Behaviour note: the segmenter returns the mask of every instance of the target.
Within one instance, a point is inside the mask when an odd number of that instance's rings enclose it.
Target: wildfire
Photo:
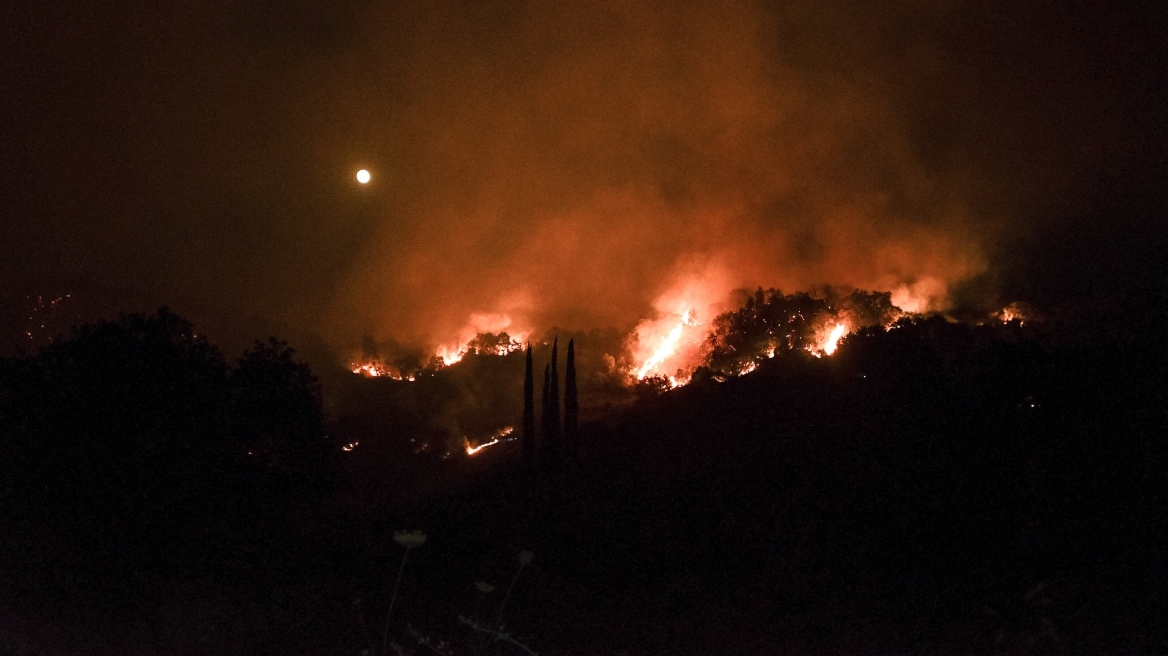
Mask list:
[[[437,348],[435,354],[442,361],[445,366],[450,366],[461,361],[468,351],[466,344],[452,347],[444,346]]]
[[[842,323],[836,323],[823,337],[819,339],[815,345],[806,347],[809,352],[816,357],[831,356],[838,348],[838,342],[849,332],[846,324]]]
[[[362,375],[368,377],[380,377],[390,374],[380,363],[371,361],[359,364],[355,364],[351,369],[352,373]]]
[[[905,312],[912,313],[923,313],[943,306],[947,291],[945,283],[937,279],[925,277],[910,284],[902,284],[891,291],[891,300],[893,305]]]
[[[1037,312],[1030,305],[1020,302],[1015,302],[1007,306],[996,314],[996,318],[1003,323],[1009,323],[1013,321],[1019,322],[1019,325],[1024,325],[1033,319]]]
[[[399,381],[414,381],[416,378],[414,373],[403,377],[397,370],[387,367],[378,360],[370,360],[360,363],[354,363],[350,365],[350,371],[355,374],[369,378],[376,377],[384,377]]]
[[[487,339],[488,335],[484,334],[478,335],[473,339],[461,345],[450,347],[440,347],[435,351],[435,356],[441,359],[445,366],[450,366],[460,361],[469,353],[473,351],[480,354],[504,356],[522,349],[523,345],[522,339],[526,338],[526,334],[511,339],[506,333],[502,333],[503,340],[492,343]]]
[[[480,444],[476,446],[472,446],[466,437],[463,438],[465,449],[468,456],[472,456],[489,447],[499,443],[514,432],[514,427],[508,426],[495,433],[489,441]]]
[[[468,317],[467,322],[457,333],[457,340],[438,347],[435,351],[435,357],[448,367],[459,362],[470,352],[503,356],[523,348],[524,343],[530,334],[530,330],[519,324],[507,313],[473,313]]]
[[[636,375],[637,379],[643,379],[669,357],[675,353],[685,327],[699,325],[694,316],[694,310],[690,309],[682,315],[678,324],[674,326],[667,336],[662,339],[662,343],[638,370]],[[676,386],[684,383],[679,383],[671,376],[670,380]]]
[[[831,331],[825,341],[820,348],[825,355],[832,355],[838,347],[839,340],[847,333],[847,329],[846,325],[841,323],[836,325]]]

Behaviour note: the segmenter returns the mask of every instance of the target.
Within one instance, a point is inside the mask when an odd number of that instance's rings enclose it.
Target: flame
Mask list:
[[[482,333],[476,334],[473,338],[455,346],[441,346],[436,349],[435,356],[441,360],[445,366],[450,366],[459,362],[473,349],[482,354],[504,356],[524,348],[523,342],[529,334],[525,332],[512,337],[507,342],[486,346],[474,344]]]
[[[354,363],[349,366],[352,373],[368,377],[387,377],[396,380],[402,380],[402,376],[395,371],[387,367],[378,360],[374,359],[359,363]]]
[[[497,438],[485,443],[472,447],[469,442],[464,438],[466,452],[468,456],[472,456],[482,450],[500,442]]]
[[[825,355],[830,356],[838,349],[838,341],[850,332],[846,323],[837,323],[821,338],[815,346],[808,346],[807,350],[816,357],[821,357]]]
[[[442,360],[444,365],[449,366],[457,363],[463,359],[467,352],[467,344],[463,344],[454,347],[442,346],[436,349],[435,355]]]
[[[342,451],[349,452],[353,451],[359,444],[358,440],[342,446]]]
[[[692,318],[693,310],[691,309],[681,316],[680,321],[672,329],[666,337],[662,338],[662,343],[638,370],[636,375],[637,379],[643,379],[667,358],[675,353],[684,328],[688,325],[696,325]]]
[[[673,387],[688,383],[693,371],[702,361],[701,351],[706,336],[704,331],[696,328],[701,325],[697,317],[714,317],[723,312],[729,299],[726,290],[733,289],[737,281],[731,267],[719,259],[694,256],[677,261],[668,283],[654,302],[655,318],[642,320],[628,340],[629,358],[628,375],[634,380],[642,380],[654,375],[663,375]]]
[[[1020,325],[1025,325],[1031,318],[1034,311],[1023,303],[1015,302],[1002,309],[996,316],[1002,323],[1009,323],[1013,321],[1018,321]]]
[[[435,356],[448,366],[458,363],[468,354],[479,336],[484,335],[496,335],[500,333],[508,333],[509,342],[492,346],[488,348],[476,347],[481,354],[506,355],[522,348],[531,331],[518,326],[510,314],[503,312],[497,313],[472,313],[463,327],[457,331],[457,339],[435,348]]]
[[[847,332],[847,326],[841,323],[836,325],[831,331],[822,346],[820,347],[824,354],[831,355],[837,350],[839,341]]]
[[[483,450],[500,442],[507,436],[514,432],[514,427],[509,426],[500,430],[493,435],[490,441],[472,447],[469,441],[465,436],[463,439],[466,452],[468,456],[473,456]]]

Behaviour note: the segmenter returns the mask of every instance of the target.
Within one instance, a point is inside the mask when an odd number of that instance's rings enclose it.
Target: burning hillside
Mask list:
[[[576,362],[583,420],[602,420],[612,409],[627,406],[631,401],[687,385],[693,379],[722,381],[752,373],[768,361],[792,355],[806,359],[834,357],[853,335],[880,333],[927,319],[928,313],[912,312],[894,303],[899,292],[831,289],[785,294],[776,289],[739,290],[722,303],[711,302],[696,284],[660,303],[659,315],[623,333],[617,330],[581,332],[552,329],[529,341],[537,371],[551,366],[555,342],[575,341],[581,358]],[[436,347],[428,353],[405,351],[393,344],[376,345],[370,341],[348,368],[354,375],[340,385],[338,415],[365,418],[369,424],[353,433],[354,438],[373,442],[391,434],[417,445],[412,455],[448,459],[464,451],[468,457],[517,438],[515,429],[523,409],[519,383],[524,362],[521,340],[505,332],[481,332],[452,347]],[[1030,305],[1015,303],[985,316],[983,322],[1020,326],[1035,321],[1040,314]],[[508,447],[496,447],[493,452],[509,451]]]
[[[853,291],[845,294],[828,290],[817,297],[807,293],[784,294],[777,290],[758,288],[754,293],[738,292],[739,301],[734,308],[717,313],[718,304],[704,303],[692,296],[675,301],[673,307],[693,306],[676,313],[666,312],[656,319],[643,321],[628,336],[584,341],[604,356],[592,363],[593,377],[618,382],[627,387],[652,379],[666,389],[687,384],[695,370],[703,366],[719,377],[740,375],[752,371],[762,360],[774,357],[777,352],[801,350],[817,357],[832,355],[846,335],[870,326],[888,326],[909,313],[892,303],[893,292]],[[395,358],[392,365],[383,360],[375,347],[368,345],[364,355],[349,365],[351,372],[368,377],[410,382],[459,364],[466,356],[505,356],[521,349],[524,343],[506,333],[479,333],[455,347],[438,347],[432,355],[415,359]],[[556,329],[535,340],[543,352],[558,335],[577,335]],[[1012,305],[1003,316],[1013,317],[1020,312]],[[699,314],[698,307],[704,307],[706,320]]]

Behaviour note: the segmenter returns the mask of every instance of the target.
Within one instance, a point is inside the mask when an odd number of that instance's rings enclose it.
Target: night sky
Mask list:
[[[687,3],[563,2],[186,1],[173,3],[10,0],[0,6],[0,283],[7,340],[19,331],[30,297],[69,294],[78,314],[148,309],[167,304],[225,343],[273,332],[328,345],[342,355],[365,335],[425,346],[451,339],[467,326],[518,331],[634,325],[678,285],[697,284],[712,302],[736,287],[777,287],[789,292],[826,284],[903,291],[938,309],[1026,300],[1048,306],[1081,297],[1113,294],[1164,275],[1168,166],[1168,31],[1149,3],[1035,2],[902,2],[893,8],[820,1]],[[373,172],[366,187],[354,180],[361,167]]]

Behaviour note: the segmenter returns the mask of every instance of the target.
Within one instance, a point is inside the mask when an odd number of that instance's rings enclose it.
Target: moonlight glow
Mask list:
[[[367,170],[363,169],[357,172],[356,177],[357,181],[362,184],[365,184],[369,182],[371,178],[370,174]]]

